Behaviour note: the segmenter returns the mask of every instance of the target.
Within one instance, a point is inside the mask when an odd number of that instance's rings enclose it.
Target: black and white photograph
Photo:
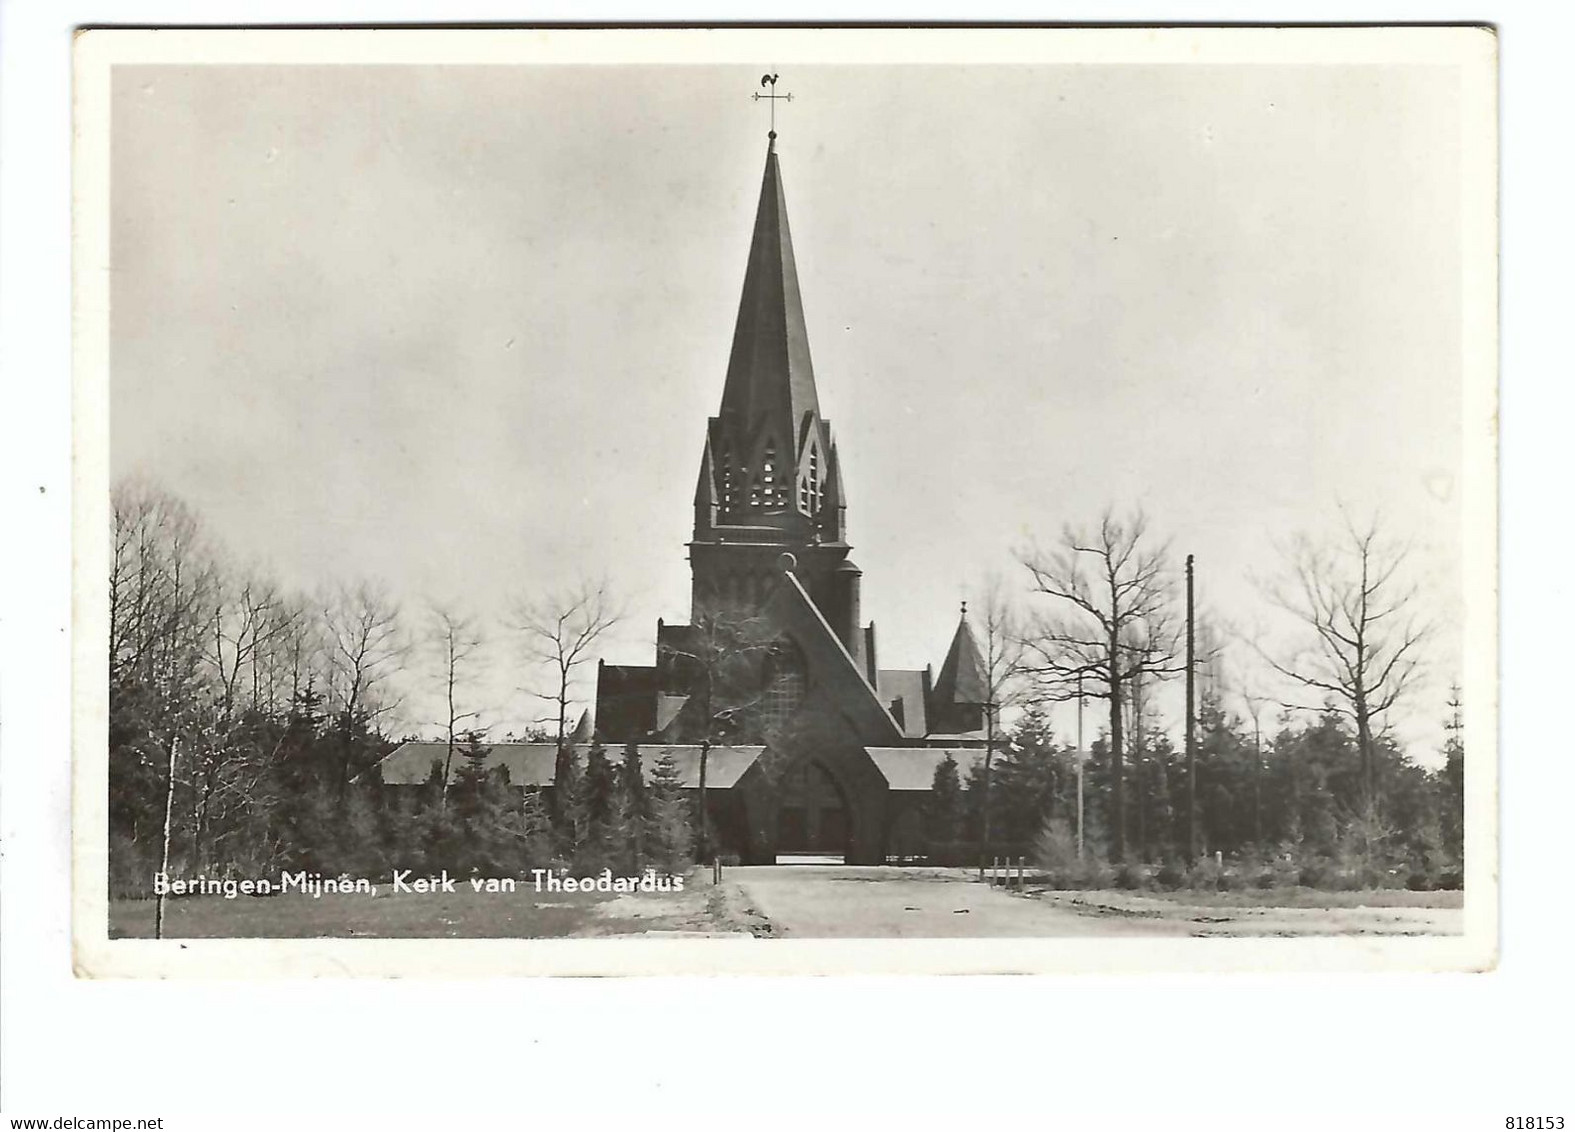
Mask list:
[[[1488,29],[613,30],[377,32],[86,32],[77,42],[74,947],[82,976],[209,971],[562,973],[1310,969],[1487,970],[1498,951],[1495,39]]]

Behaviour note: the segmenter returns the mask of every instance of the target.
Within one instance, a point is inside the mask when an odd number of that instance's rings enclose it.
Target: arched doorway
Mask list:
[[[846,798],[835,780],[820,763],[804,758],[785,772],[779,787],[776,854],[845,857],[849,840],[849,811]]]

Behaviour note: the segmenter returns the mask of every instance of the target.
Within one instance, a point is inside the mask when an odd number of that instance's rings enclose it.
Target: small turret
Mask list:
[[[964,601],[956,631],[934,686],[931,715],[939,731],[961,733],[980,730],[985,726],[984,713],[991,700],[987,668],[967,617],[967,609]]]

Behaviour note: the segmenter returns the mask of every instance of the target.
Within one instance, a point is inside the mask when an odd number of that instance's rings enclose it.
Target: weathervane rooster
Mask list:
[[[791,92],[784,95],[777,95],[774,90],[779,77],[777,74],[768,73],[761,76],[760,87],[771,87],[771,92],[764,94],[757,91],[752,94],[752,99],[756,101],[769,100],[771,108],[771,121],[770,138],[775,139],[775,101],[780,100],[792,102],[793,97]]]

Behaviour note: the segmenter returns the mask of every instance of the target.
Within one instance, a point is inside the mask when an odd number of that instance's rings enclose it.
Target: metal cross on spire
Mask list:
[[[774,140],[776,136],[775,127],[775,101],[779,100],[791,102],[793,98],[791,91],[785,94],[776,94],[775,88],[779,75],[769,73],[762,76],[760,83],[761,87],[769,87],[770,91],[766,94],[756,90],[752,95],[752,101],[768,100],[771,112],[769,138]]]

